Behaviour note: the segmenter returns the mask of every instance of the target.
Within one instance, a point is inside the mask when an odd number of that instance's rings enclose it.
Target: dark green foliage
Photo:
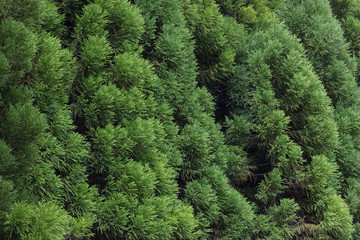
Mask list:
[[[241,195],[233,188],[229,184],[228,180],[225,175],[223,171],[218,167],[213,165],[214,166],[205,167],[203,171],[202,175],[207,178],[209,183],[217,194],[219,201],[219,205],[221,210],[220,219],[215,226],[213,230],[216,237],[220,237],[234,239],[241,238],[245,239],[249,239],[252,234],[253,228],[253,220],[255,216],[253,206],[249,204],[245,198]]]
[[[343,200],[333,191],[339,188],[337,167],[334,161],[339,144],[338,137],[338,130],[334,117],[333,110],[330,106],[330,100],[326,95],[325,90],[308,61],[304,56],[304,50],[297,39],[288,32],[274,19],[262,19],[253,33],[249,35],[247,49],[249,49],[248,57],[239,60],[242,65],[237,73],[245,76],[234,77],[230,82],[236,86],[230,92],[230,99],[234,99],[234,120],[228,120],[228,141],[233,144],[239,144],[246,147],[262,171],[270,171],[258,185],[258,192],[255,196],[264,203],[265,211],[270,215],[280,196],[290,196],[300,203],[301,207],[310,215],[315,215],[319,222],[315,230],[308,235],[315,237],[331,235],[347,239],[352,230],[351,217]],[[295,233],[294,226],[278,224],[275,219],[270,218],[262,225],[266,232],[258,232],[259,236],[283,239],[290,239]],[[319,204],[331,204],[333,200],[343,207],[339,216],[348,229],[343,231],[332,224],[338,221],[326,216],[336,209],[318,208]],[[307,235],[308,227],[301,225],[296,231],[303,235]],[[299,192],[304,190],[311,201],[305,201]],[[242,133],[245,139],[238,138],[237,133]],[[317,48],[322,45],[313,43]],[[312,163],[304,168],[308,161]],[[312,54],[318,50],[311,49]],[[262,151],[255,152],[259,147]],[[323,57],[321,62],[327,61]],[[317,156],[321,154],[329,157]]]
[[[77,16],[80,15],[82,8],[86,6],[90,1],[88,0],[67,0],[61,1],[57,0],[58,4],[57,5],[59,9],[65,16],[65,25],[70,28],[68,29],[72,31],[75,25]],[[69,35],[72,33],[68,32],[67,34]],[[69,40],[71,39],[67,39],[65,40]],[[69,36],[66,37],[69,38]]]
[[[355,221],[358,222],[360,217],[359,212],[360,203],[358,197],[360,193],[360,186],[356,179],[354,178],[351,178],[347,179],[348,188],[346,192],[347,192],[347,196],[346,194],[345,199],[347,203],[349,206],[350,211],[353,216]]]
[[[131,206],[128,200],[120,193],[114,193],[101,205],[100,212],[101,214],[97,217],[99,218],[98,222],[99,226],[98,225],[98,230],[101,234],[105,234],[108,238],[110,234],[114,236],[121,236],[127,230],[128,216],[129,213],[127,211]]]
[[[258,133],[257,137],[261,139],[266,145],[273,143],[277,137],[284,133],[289,132],[294,139],[306,148],[307,152],[313,154],[319,152],[330,154],[327,149],[332,149],[337,140],[336,127],[332,118],[331,108],[328,106],[330,102],[326,96],[323,88],[311,69],[308,63],[303,59],[302,50],[298,42],[279,26],[269,29],[269,36],[266,32],[258,31],[251,36],[251,45],[255,47],[258,38],[259,46],[263,46],[265,50],[251,52],[247,61],[250,72],[249,76],[252,83],[249,87],[250,94],[247,93],[250,98],[249,103],[252,108],[250,114],[258,126],[254,126]],[[327,132],[321,132],[324,127],[319,128],[319,124],[325,124],[322,126],[329,126]],[[268,44],[264,44],[264,40],[271,36],[272,38]],[[311,149],[310,146],[317,146],[316,149]],[[311,138],[315,135],[320,139]],[[258,89],[253,93],[251,89]],[[242,105],[246,109],[248,105]],[[276,36],[277,42],[273,37]]]
[[[98,0],[94,2],[98,4],[107,12],[108,25],[104,28],[109,31],[109,41],[116,52],[117,51],[121,51],[134,50],[136,47],[144,30],[144,20],[139,11],[138,8],[126,0],[112,0],[110,1]]]
[[[0,3],[0,19],[2,20],[7,18],[11,18],[19,22],[23,23],[28,27],[32,27],[38,29],[42,29],[46,31],[51,32],[55,35],[61,35],[64,29],[63,22],[64,16],[59,14],[57,11],[58,10],[53,0],[29,0],[24,2],[17,0],[5,0]]]
[[[250,168],[248,164],[248,160],[246,158],[246,154],[240,147],[234,146],[229,146],[227,147],[225,152],[227,161],[227,165],[226,172],[229,179],[233,184],[238,185],[240,184],[247,179],[247,177],[250,173]]]
[[[207,221],[211,224],[215,223],[219,220],[220,210],[218,203],[218,199],[215,193],[210,184],[207,183],[203,178],[199,180],[195,180],[187,184],[185,192],[186,192],[186,197],[191,204],[194,207],[195,213],[202,215],[203,214]]]
[[[208,1],[184,1],[183,5],[184,13],[187,23],[195,38],[195,48],[194,52],[199,64],[200,72],[198,79],[201,84],[206,84],[211,89],[213,93],[216,93],[216,84],[232,74],[235,54],[231,46],[226,37],[226,26],[229,25],[229,20],[226,21],[219,11],[218,7],[215,1],[210,0]]]
[[[1,223],[3,223],[5,219],[6,215],[6,213],[9,209],[11,205],[15,202],[16,198],[17,192],[14,188],[14,185],[12,181],[11,180],[7,180],[2,177],[0,179],[0,191],[1,195],[0,200],[0,219]],[[2,230],[1,231],[3,234]]]
[[[360,9],[357,0],[284,1],[248,0],[134,0],[45,0],[33,1],[4,0],[0,4],[0,235],[5,239],[273,239],[357,239],[359,234],[360,187],[359,182],[360,91],[357,82],[358,76]]]
[[[63,239],[64,235],[68,234],[70,230],[69,217],[64,210],[51,203],[35,205],[23,202],[19,202],[12,205],[6,217],[6,220],[4,224],[5,238],[10,239]]]
[[[330,5],[331,3],[333,13],[339,18],[342,19],[348,16],[353,16],[351,15],[358,17],[360,13],[360,6],[357,0],[330,0]]]
[[[32,71],[27,81],[29,85],[33,87],[40,106],[42,101],[44,105],[48,104],[49,98],[55,98],[60,103],[67,104],[75,71],[74,60],[70,51],[66,49],[61,49],[61,44],[59,39],[51,36],[50,34],[42,32],[37,37],[37,50]]]
[[[257,198],[266,204],[274,203],[276,198],[279,194],[283,192],[284,188],[286,188],[283,184],[283,180],[281,176],[281,174],[278,169],[274,169],[273,171],[269,173],[259,185],[259,189],[258,191]]]
[[[4,227],[5,235],[15,239],[63,239],[65,235],[80,238],[91,235],[89,230],[94,220],[96,189],[88,186],[85,173],[86,145],[82,137],[75,137],[77,133],[71,133],[74,129],[67,104],[75,71],[74,61],[71,51],[63,49],[58,38],[52,36],[52,34],[58,35],[60,31],[62,18],[56,12],[56,7],[51,3],[46,1],[55,10],[53,14],[42,8],[42,14],[47,14],[46,22],[42,22],[44,16],[12,15],[18,20],[22,19],[28,28],[12,20],[3,20],[3,44],[6,48],[0,50],[10,64],[13,57],[20,57],[22,64],[16,59],[16,68],[9,68],[9,80],[8,85],[1,93],[4,100],[2,108],[1,127],[1,138],[7,142],[3,149],[8,156],[3,165],[7,172],[1,175],[14,180],[15,189],[19,191],[18,199],[25,199],[29,202],[16,203],[6,222],[8,227]],[[15,214],[23,209],[29,209],[25,219]],[[32,7],[34,11],[39,11],[40,5],[45,2],[35,2]],[[16,229],[16,221],[24,221],[23,229]],[[16,87],[16,83],[27,84],[29,88],[22,85]],[[41,201],[45,202],[36,207],[36,202]],[[6,145],[11,147],[11,152],[7,152]],[[12,40],[5,38],[12,33]],[[59,209],[63,207],[69,212]],[[54,203],[44,203],[50,200]],[[52,30],[59,27],[56,31]]]
[[[8,80],[9,76],[10,68],[10,66],[7,59],[6,58],[2,53],[0,56],[0,65],[1,63],[0,72],[1,75],[0,80],[0,88],[3,88],[6,84]]]
[[[254,231],[257,239],[290,239],[297,235],[296,234],[297,229],[291,226],[298,220],[298,216],[296,216],[296,212],[299,210],[299,206],[291,199],[285,199],[280,200],[280,203],[269,208],[269,215],[261,215],[257,216],[256,223],[256,227]]]
[[[107,16],[107,12],[103,10],[103,8],[98,4],[90,4],[85,6],[82,10],[82,15],[77,17],[77,24],[74,30],[76,39],[84,45],[84,42],[89,36],[106,37],[107,33],[105,29],[107,22],[108,24]]]
[[[360,32],[360,22],[358,16],[356,17],[355,17],[351,15],[344,17],[341,22],[346,40],[349,42],[350,46],[350,51],[353,56],[357,58],[357,63],[358,63],[360,47],[360,41],[358,33]],[[357,71],[357,78],[358,76],[358,69]]]
[[[338,175],[337,168],[336,164],[330,161],[324,156],[315,156],[312,160],[311,164],[308,168],[306,175],[305,182],[306,180],[306,186],[310,192],[310,194],[314,193],[318,194],[322,194],[326,191],[329,186],[334,188],[338,187],[336,186]]]
[[[182,176],[182,179],[190,180],[197,176],[202,168],[210,163],[209,155],[211,150],[210,138],[208,134],[198,123],[190,124],[184,127],[182,134],[182,143],[181,150],[185,153],[181,176]]]
[[[162,99],[158,78],[154,73],[152,65],[133,50],[138,48],[137,44],[142,33],[138,24],[143,24],[137,9],[126,1],[98,2],[98,5],[86,8],[83,16],[79,18],[79,25],[74,29],[80,33],[80,27],[86,29],[83,20],[98,16],[95,20],[101,23],[96,30],[106,29],[109,33],[99,36],[94,32],[84,34],[82,38],[87,39],[79,42],[83,47],[80,56],[80,62],[84,67],[84,75],[80,76],[78,87],[79,94],[76,104],[76,113],[85,126],[85,131],[91,141],[91,155],[88,161],[90,173],[90,181],[98,187],[103,198],[101,205],[96,214],[99,221],[95,224],[97,236],[101,238],[154,239],[168,239],[177,236],[187,239],[196,236],[197,223],[192,213],[192,208],[179,203],[176,199],[177,187],[175,179],[176,173],[171,167],[178,167],[181,162],[180,154],[173,145],[176,141],[177,129],[172,122],[171,110]],[[107,39],[115,52],[122,51],[113,57],[109,55],[112,51],[107,43]],[[110,66],[108,74],[101,74],[102,70]],[[100,7],[106,10],[107,15],[102,15]],[[182,208],[184,213],[180,214]]]
[[[233,120],[228,122],[228,126],[232,127],[228,130],[228,142],[243,145],[245,140],[237,140],[236,132],[238,131],[248,138],[248,146],[252,147],[251,140],[254,136],[261,141],[261,147],[272,148],[273,161],[286,161],[287,155],[298,160],[293,166],[300,165],[302,161],[300,149],[283,135],[289,134],[291,138],[305,149],[305,153],[310,155],[322,153],[332,155],[334,147],[337,143],[337,129],[332,117],[332,110],[329,106],[329,101],[322,86],[303,57],[301,48],[297,40],[289,35],[289,33],[283,30],[282,26],[275,24],[265,32],[260,29],[249,37],[250,50],[257,47],[257,51],[250,52],[247,62],[248,76],[250,83],[247,88],[248,92],[236,92],[235,90],[243,91],[240,87],[245,79],[238,78],[238,81],[232,80],[235,87],[230,93],[233,98],[241,94],[244,100],[250,99],[246,103],[235,102],[235,112],[240,111],[248,114],[248,116],[235,115]],[[277,146],[285,143],[289,145],[287,153],[276,150]],[[249,135],[250,131],[256,132],[256,136]],[[285,154],[281,159],[278,154]],[[267,44],[264,39],[269,39]],[[278,163],[284,166],[286,163]],[[327,129],[325,133],[322,129]],[[245,122],[250,120],[252,123]]]
[[[3,116],[1,128],[1,135],[12,148],[16,150],[22,150],[28,145],[38,140],[40,136],[47,126],[44,116],[42,116],[37,108],[33,106],[29,103],[23,105],[18,104],[16,105],[11,105],[5,115]]]
[[[288,239],[294,236],[294,230],[288,225],[295,223],[298,218],[295,213],[299,210],[299,206],[291,199],[281,199],[279,205],[277,206],[273,206],[269,208],[269,214],[271,221],[275,222],[276,224],[281,230],[280,232],[283,238]]]
[[[14,156],[11,153],[12,149],[7,145],[5,141],[1,139],[0,142],[0,153],[1,171],[0,169],[1,176],[9,175],[13,174],[14,168],[13,170],[14,166],[13,165],[15,161],[16,161]]]
[[[341,197],[335,194],[329,194],[324,197],[315,207],[321,211],[318,211],[323,213],[318,215],[318,217],[320,220],[320,227],[318,231],[315,231],[315,237],[320,238],[346,239],[350,239],[353,231],[354,231],[352,223],[352,217],[349,213],[349,209],[348,207],[341,198]]]
[[[60,201],[61,196],[62,192],[63,185],[60,178],[56,175],[51,163],[40,162],[36,164],[36,165],[32,167],[32,171],[22,180],[24,185],[27,186],[27,189],[32,195],[40,197],[41,199],[55,201],[53,202]]]
[[[8,79],[12,82],[18,81],[24,77],[26,73],[30,72],[33,58],[34,58],[36,49],[35,44],[35,36],[23,23],[8,19],[6,19],[1,21],[0,32],[0,50],[3,61],[5,63],[5,67],[3,71],[9,69],[8,75]],[[2,82],[6,82],[9,80],[3,79]],[[6,67],[7,63],[10,66]]]
[[[153,72],[152,66],[145,60],[135,53],[129,53],[127,52],[122,54],[115,56],[114,60],[113,71],[113,75],[112,77],[114,82],[119,88],[123,88],[128,89],[131,87],[136,87],[142,90],[153,90],[154,86],[153,86],[157,81],[157,76]]]
[[[359,233],[360,229],[359,223],[355,223],[354,225],[355,231],[353,233],[353,238],[356,239],[360,237],[360,234],[359,236],[360,232]]]
[[[213,115],[213,99],[205,88],[197,88],[195,80],[196,74],[194,70],[196,65],[194,52],[194,43],[188,30],[185,26],[186,22],[181,12],[179,3],[175,1],[154,1],[153,5],[161,5],[163,9],[155,10],[143,2],[139,2],[146,14],[154,12],[153,16],[161,33],[155,43],[154,55],[157,62],[156,69],[162,81],[160,82],[166,94],[164,96],[175,110],[174,115],[175,120],[181,127],[181,140],[179,146],[183,156],[183,162],[181,166],[179,177],[185,188],[185,198],[194,208],[196,216],[200,223],[199,229],[203,238],[208,238],[211,231],[214,237],[225,238],[248,238],[251,234],[250,228],[253,211],[249,204],[242,197],[238,192],[231,188],[225,174],[224,170],[234,179],[240,180],[247,174],[246,161],[242,156],[240,149],[230,148],[224,145],[224,138],[220,130],[220,126],[216,125],[211,119]],[[217,164],[217,174],[213,182],[222,181],[222,188],[217,188],[206,179],[213,174],[204,170],[213,164]]]
[[[333,105],[336,107],[335,116],[339,131],[339,138],[340,142],[337,152],[337,161],[342,174],[352,182],[352,178],[358,178],[357,167],[357,158],[359,150],[356,143],[359,136],[357,120],[359,103],[359,88],[356,82],[356,68],[355,61],[358,54],[357,50],[356,29],[356,18],[358,10],[356,1],[330,1],[335,13],[343,25],[344,33],[340,24],[332,15],[330,5],[328,1],[304,1],[303,3],[294,5],[286,4],[278,10],[279,16],[289,25],[291,30],[301,38],[305,46],[309,51],[308,55],[328,92],[333,101]],[[349,238],[345,231],[333,229],[336,234],[344,234],[343,238]],[[350,196],[356,192],[350,188],[341,190]],[[346,50],[350,47],[345,41],[345,37],[350,42],[350,46],[353,56]],[[350,5],[352,10],[349,14],[344,15],[345,11],[349,10]],[[357,210],[351,212],[355,214]]]
[[[7,145],[12,148],[13,154],[16,158],[12,165],[12,169],[9,174],[14,171],[18,173],[21,172],[25,173],[29,171],[31,166],[36,162],[38,148],[36,145],[47,126],[44,116],[40,114],[39,110],[30,103],[23,105],[18,104],[14,106],[11,104],[8,110],[1,119],[0,136],[5,140]]]
[[[273,6],[271,5],[276,5],[278,1],[254,0],[245,1],[237,0],[218,0],[217,2],[221,8],[222,14],[233,17],[238,22],[242,24],[246,27],[253,27],[263,18],[271,18],[273,13],[269,11],[268,5]]]
[[[81,63],[83,70],[84,76],[95,75],[101,71],[104,67],[111,52],[111,49],[107,41],[105,36],[100,37],[98,36],[94,36],[90,35],[87,40],[84,41],[84,46],[81,53],[80,57],[82,62]]]

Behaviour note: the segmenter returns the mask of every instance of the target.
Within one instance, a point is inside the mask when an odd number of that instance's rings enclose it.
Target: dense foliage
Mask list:
[[[0,4],[0,238],[41,240],[72,239],[290,239],[360,239],[360,0],[58,0],[2,0]]]

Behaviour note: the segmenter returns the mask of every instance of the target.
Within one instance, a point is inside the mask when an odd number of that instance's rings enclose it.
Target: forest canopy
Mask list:
[[[328,239],[341,240],[360,239],[360,0],[63,0],[0,0],[0,238],[6,240],[155,239],[238,239],[251,240]]]

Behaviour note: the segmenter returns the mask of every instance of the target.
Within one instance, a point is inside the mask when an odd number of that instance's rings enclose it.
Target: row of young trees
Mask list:
[[[360,90],[358,84],[360,18],[357,0],[282,1],[250,0],[192,0],[63,0],[5,0],[0,3],[0,234],[6,239],[355,239],[360,238],[360,167],[359,163],[360,153]]]

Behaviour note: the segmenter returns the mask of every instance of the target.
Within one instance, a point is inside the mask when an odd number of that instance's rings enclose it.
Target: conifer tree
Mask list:
[[[360,27],[360,6],[358,1],[330,0],[331,5],[333,14],[335,15],[341,24],[343,32],[344,32],[344,36],[349,44],[349,49],[351,54],[353,58],[355,58],[357,63],[356,80],[359,81],[359,71],[360,43],[359,39]]]
[[[154,27],[147,26],[151,29],[160,26],[159,35],[155,37],[155,42],[144,43],[148,45],[154,44],[154,49],[151,55],[156,63],[157,71],[162,81],[162,87],[166,93],[164,96],[175,109],[174,114],[175,119],[181,128],[180,149],[183,156],[183,161],[180,169],[178,182],[184,189],[184,200],[190,203],[194,208],[196,216],[200,223],[203,238],[225,238],[234,239],[238,238],[249,239],[251,235],[252,218],[254,214],[252,208],[240,194],[230,186],[225,173],[229,172],[235,178],[247,173],[245,162],[240,150],[236,148],[228,148],[225,144],[219,125],[213,123],[213,101],[211,95],[203,88],[196,87],[196,75],[195,71],[196,65],[194,50],[194,43],[191,39],[191,35],[186,26],[185,18],[182,14],[181,4],[177,1],[155,1],[150,5],[163,6],[157,11],[149,7],[147,3],[140,1],[136,2],[143,8],[145,16],[153,12]],[[197,44],[204,44],[204,41]]]
[[[23,23],[26,27],[34,29],[39,30],[50,32],[54,35],[58,36],[62,35],[65,28],[63,27],[64,16],[58,13],[58,9],[55,5],[53,0],[29,0],[24,2],[17,0],[5,0],[0,3],[0,7],[1,11],[0,15],[0,19],[12,19],[18,22]]]
[[[5,239],[273,239],[358,239],[360,234],[359,142],[359,96],[358,77],[360,9],[357,0],[284,1],[244,0],[134,0],[5,0],[0,2],[0,236]]]
[[[355,79],[356,64],[355,63],[357,55],[351,56],[348,50],[349,45],[346,43],[340,23],[333,17],[330,5],[328,1],[321,1],[315,2],[305,1],[301,4],[286,4],[279,9],[279,15],[289,26],[292,31],[301,38],[306,48],[309,49],[309,58],[313,63],[314,67],[324,84],[335,108],[335,116],[339,130],[339,136],[340,142],[337,152],[337,159],[340,169],[346,180],[348,187],[348,193],[345,186],[342,191],[345,196],[350,196],[355,194],[354,188],[357,188],[352,178],[359,178],[358,169],[358,161],[359,151],[357,141],[359,137],[358,127],[359,101],[359,88]],[[340,18],[345,16],[341,8],[347,9],[350,5],[354,6],[354,14],[357,10],[355,2],[351,1],[347,2],[343,1],[330,1],[334,7],[334,13]],[[344,28],[345,34],[350,42],[350,50],[356,49],[356,40],[349,38],[349,30]],[[318,36],[320,32],[325,32],[326,36],[322,37]],[[343,24],[348,24],[351,19],[343,20]],[[353,207],[352,213],[358,212]],[[348,200],[351,206],[351,196]],[[347,16],[351,17],[351,13]]]
[[[178,130],[172,122],[171,110],[165,101],[160,101],[161,97],[158,86],[159,79],[154,73],[151,64],[142,58],[136,51],[138,42],[143,31],[143,20],[137,7],[126,1],[119,0],[115,1],[98,1],[84,7],[83,15],[78,17],[78,25],[74,28],[82,50],[79,55],[79,61],[82,66],[77,85],[78,93],[76,105],[77,123],[88,136],[91,143],[91,156],[88,162],[91,173],[90,181],[99,188],[103,200],[97,214],[96,233],[99,238],[156,239],[182,238],[191,239],[197,236],[195,229],[197,222],[193,217],[192,208],[176,199],[177,187],[173,167],[177,167],[181,162],[180,154],[172,145]],[[87,28],[87,19],[92,19],[94,28]],[[109,68],[107,74],[101,74],[105,68]],[[110,56],[112,50],[116,53],[115,57]]]
[[[234,108],[234,120],[228,120],[228,140],[230,144],[244,145],[250,156],[265,174],[265,178],[260,182],[256,196],[262,203],[268,213],[269,224],[275,224],[275,228],[266,233],[260,231],[258,236],[275,236],[287,239],[294,235],[297,231],[295,226],[290,227],[286,224],[294,224],[295,217],[284,225],[278,225],[278,219],[272,217],[275,205],[285,214],[294,214],[299,208],[295,202],[290,204],[290,199],[279,203],[279,196],[293,198],[307,214],[317,217],[317,230],[311,233],[315,236],[336,234],[346,239],[352,230],[351,217],[345,204],[341,198],[336,195],[335,191],[339,186],[336,175],[337,169],[334,160],[334,152],[338,143],[337,128],[330,102],[320,81],[313,71],[311,66],[304,57],[304,50],[296,39],[275,19],[270,18],[259,21],[253,33],[249,35],[245,49],[249,49],[248,55],[240,61],[239,72],[229,81],[234,87],[230,94]],[[323,217],[336,209],[317,209],[318,204],[324,201],[334,201],[329,198],[336,198],[344,207],[343,222],[346,222],[347,229],[343,231],[336,226],[332,228],[324,225],[338,221]],[[324,189],[323,196],[310,186],[322,178],[322,174],[314,170],[320,160],[324,162],[330,162],[322,165],[322,171],[331,171],[334,177],[331,183],[324,177]],[[247,140],[240,139],[234,134],[242,134]],[[311,178],[312,174],[318,174],[317,181]],[[308,230],[304,224],[306,230],[299,233],[306,235]],[[289,204],[287,208],[282,208],[282,204]],[[263,229],[269,228],[264,224]],[[260,219],[265,218],[260,214]],[[305,164],[311,161],[310,165]]]
[[[3,116],[1,120],[2,130],[1,136],[10,146],[15,161],[11,166],[8,159],[5,167],[6,173],[2,172],[3,176],[14,180],[16,190],[21,193],[15,199],[22,202],[14,203],[13,209],[15,215],[7,214],[4,231],[9,238],[51,238],[62,239],[66,235],[79,238],[90,236],[90,229],[93,222],[96,190],[90,189],[86,182],[86,178],[84,161],[87,155],[86,146],[82,137],[72,132],[74,127],[70,118],[71,114],[67,106],[75,69],[71,51],[61,49],[60,40],[51,34],[61,35],[61,24],[63,17],[56,12],[56,7],[48,1],[39,1],[23,6],[30,8],[31,12],[8,11],[11,17],[24,23],[4,19],[3,24],[13,24],[13,27],[1,27],[2,33],[1,53],[10,64],[7,84],[3,84],[2,95],[4,103],[2,107]],[[51,211],[60,218],[64,218],[63,225],[56,226],[56,218],[47,220],[43,215],[52,214]],[[15,213],[26,209],[30,211],[27,219],[23,219]],[[14,228],[20,221],[26,221],[23,230]],[[43,230],[29,227],[31,221]],[[38,200],[43,202],[39,207],[35,207]],[[20,34],[28,34],[20,39]],[[45,203],[52,200],[53,205]],[[61,209],[65,208],[67,212]]]

